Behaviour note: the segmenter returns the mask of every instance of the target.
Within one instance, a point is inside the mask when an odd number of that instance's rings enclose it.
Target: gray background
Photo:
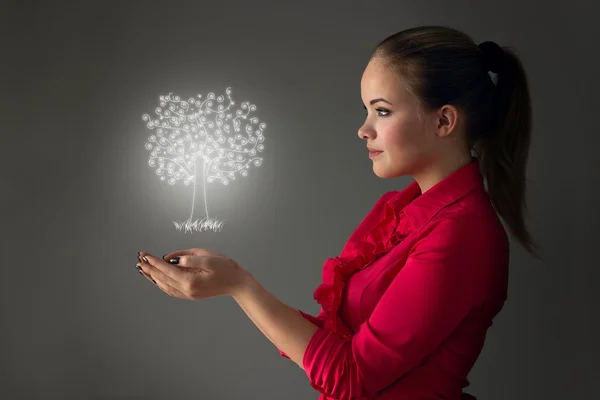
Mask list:
[[[137,250],[157,255],[178,249],[202,247],[226,253],[248,269],[268,290],[289,305],[315,315],[319,308],[313,297],[325,259],[338,255],[348,237],[384,191],[404,189],[410,177],[383,180],[374,175],[364,142],[356,136],[364,117],[360,94],[360,78],[374,45],[390,34],[417,25],[445,24],[467,32],[478,43],[487,39],[516,48],[528,72],[534,112],[534,131],[528,172],[531,232],[540,244],[545,263],[535,260],[513,241],[509,299],[490,330],[484,350],[469,377],[468,391],[483,400],[515,399],[588,399],[595,396],[600,379],[598,309],[599,171],[597,153],[597,58],[592,40],[600,37],[589,2],[479,1],[272,2],[246,1],[176,2],[80,1],[1,1],[0,37],[2,42],[0,144],[3,153],[0,191],[3,266],[0,281],[0,399],[317,399],[319,393],[312,389],[304,372],[278,352],[229,296],[194,302],[170,298],[134,270]],[[187,218],[191,204],[191,188],[161,182],[147,163],[146,139],[151,133],[140,118],[158,105],[158,95],[172,92],[186,98],[211,91],[220,94],[231,85],[235,102],[249,100],[258,106],[257,114],[267,125],[263,165],[226,187],[214,184],[208,192],[209,210],[226,220],[222,232],[190,235],[176,231],[170,221]]]

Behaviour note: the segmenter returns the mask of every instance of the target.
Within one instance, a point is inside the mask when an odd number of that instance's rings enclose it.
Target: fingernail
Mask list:
[[[141,260],[139,256],[137,258],[138,262],[142,263],[141,262]]]
[[[142,269],[139,265],[136,265],[136,269],[139,271],[143,270]]]
[[[169,253],[166,253],[162,256],[162,257],[164,261],[165,256]]]
[[[147,258],[145,257],[146,256],[142,257],[142,259],[144,262],[148,262]]]
[[[153,279],[151,279],[154,284],[156,284],[156,280],[155,282]]]
[[[169,261],[169,263],[173,264],[177,264],[179,262],[180,258],[181,257],[173,257],[175,258],[171,258]]]
[[[145,277],[143,273],[139,270],[138,271],[140,274],[141,275]]]

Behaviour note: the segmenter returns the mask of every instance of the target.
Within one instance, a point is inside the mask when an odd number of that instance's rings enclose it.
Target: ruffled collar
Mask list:
[[[322,275],[323,283],[317,287],[314,293],[315,300],[323,307],[329,318],[325,322],[327,328],[334,331],[344,338],[348,339],[352,336],[352,332],[339,317],[339,311],[341,304],[343,290],[349,277],[357,271],[366,267],[387,253],[405,237],[410,233],[411,229],[410,221],[403,212],[400,196],[409,201],[420,194],[419,189],[411,186],[408,191],[396,192],[383,206],[383,216],[363,238],[350,238],[339,257],[328,258],[324,264]]]

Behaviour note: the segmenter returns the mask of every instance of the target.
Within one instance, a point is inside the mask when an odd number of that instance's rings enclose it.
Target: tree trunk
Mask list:
[[[206,194],[206,174],[208,169],[207,167],[207,163],[205,159],[203,162],[203,171],[202,175],[203,177],[204,197],[205,210],[207,221],[209,217],[208,212]],[[209,166],[210,166],[210,162],[208,165]]]
[[[209,165],[210,167],[210,161],[207,167],[207,162],[203,159],[202,177],[204,196],[205,212],[207,220],[209,218],[208,211],[206,195],[206,175]],[[194,175],[193,184],[194,188],[193,193],[192,209],[189,221],[192,222],[194,207],[195,207],[196,187],[197,174],[196,173],[196,163],[194,163]]]

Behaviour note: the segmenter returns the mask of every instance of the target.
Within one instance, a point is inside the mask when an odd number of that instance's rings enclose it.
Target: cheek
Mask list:
[[[387,132],[385,145],[388,150],[393,153],[401,153],[406,155],[417,152],[423,148],[424,143],[422,142],[424,138],[420,135],[420,131],[414,127],[405,125],[399,125]]]
[[[419,166],[427,157],[427,153],[428,145],[424,134],[419,127],[411,124],[404,124],[391,128],[386,131],[385,142],[385,147],[387,151],[385,161],[380,163],[380,167],[385,169],[392,176],[409,174]]]

